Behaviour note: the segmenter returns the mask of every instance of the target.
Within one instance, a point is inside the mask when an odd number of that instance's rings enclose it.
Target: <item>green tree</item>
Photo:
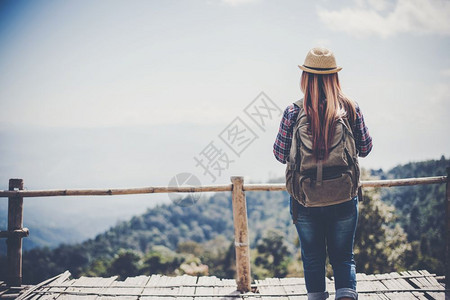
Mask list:
[[[90,264],[90,265],[82,274],[82,275],[90,277],[91,277],[114,276],[109,274],[108,269],[110,269],[110,267],[112,260],[111,260],[104,258],[100,258],[95,260]]]
[[[108,275],[118,275],[122,281],[128,277],[135,276],[139,274],[139,267],[140,257],[135,251],[125,250],[121,250],[116,256],[113,260],[107,271]]]
[[[411,251],[411,246],[407,240],[407,236],[403,229],[396,223],[395,208],[384,203],[380,198],[380,193],[378,189],[366,189],[364,193],[364,201],[359,203],[359,220],[355,238],[355,260],[357,264],[357,272],[367,273],[366,274],[381,273],[404,270],[405,266],[405,261]]]
[[[257,243],[256,250],[257,250],[255,259],[254,260],[254,265],[263,268],[267,270],[267,275],[273,277],[285,277],[288,273],[288,266],[290,261],[291,261],[290,257],[291,253],[290,253],[286,244],[284,235],[279,230],[269,229],[264,235],[262,239]]]
[[[179,256],[173,251],[166,247],[162,246],[155,246],[148,252],[147,252],[143,258],[143,265],[141,269],[141,272],[148,275],[153,274],[173,274],[174,272],[184,260],[181,256]]]
[[[388,203],[393,205],[397,208],[398,222],[405,230],[408,235],[408,240],[412,245],[413,250],[406,260],[406,268],[411,269],[425,269],[431,272],[442,275],[445,270],[445,209],[446,201],[445,194],[446,184],[432,184],[430,185],[422,185],[392,188],[382,190],[382,199]],[[446,168],[450,166],[450,160],[442,156],[440,160],[433,160],[410,163],[395,167],[383,175],[389,179],[396,178],[405,178],[435,176],[439,176],[446,175]]]

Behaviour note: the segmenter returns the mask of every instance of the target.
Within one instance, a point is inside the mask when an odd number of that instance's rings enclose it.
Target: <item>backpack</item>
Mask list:
[[[292,142],[286,168],[286,188],[289,193],[297,202],[306,207],[311,207],[326,206],[341,203],[349,200],[355,197],[358,192],[359,179],[360,173],[358,159],[358,155],[353,134],[348,120],[344,118],[340,118],[336,123],[335,131],[330,148],[328,158],[325,160],[316,161],[313,156],[312,149],[312,136],[309,130],[309,123],[303,105],[303,99],[293,103],[300,108],[298,116],[292,134]],[[295,220],[297,213],[293,214]]]

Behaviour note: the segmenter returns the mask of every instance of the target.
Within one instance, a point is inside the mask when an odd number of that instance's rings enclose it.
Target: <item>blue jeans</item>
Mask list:
[[[295,225],[300,239],[301,250],[306,286],[308,293],[308,299],[328,299],[328,294],[325,283],[325,266],[327,251],[333,269],[336,293],[336,299],[347,297],[357,299],[356,286],[356,270],[353,251],[354,239],[358,216],[358,202],[357,197],[345,202],[334,205],[322,207],[304,207],[291,197],[291,216],[292,214],[292,205],[296,205],[298,214]]]

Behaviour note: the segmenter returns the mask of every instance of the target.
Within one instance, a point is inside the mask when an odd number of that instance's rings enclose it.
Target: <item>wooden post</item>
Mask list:
[[[448,291],[450,288],[450,167],[447,167],[446,171],[447,171],[446,195],[446,249],[445,260],[446,258],[445,267],[445,286]],[[446,296],[450,296],[447,294],[450,292],[446,292]]]
[[[21,286],[22,282],[22,237],[18,235],[12,234],[14,230],[21,230],[23,226],[23,197],[8,197],[8,231],[10,234],[7,240],[7,276],[6,283],[10,286]],[[9,190],[11,191],[16,189],[23,190],[23,179],[9,179]]]
[[[241,292],[249,292],[251,288],[250,260],[249,251],[249,243],[248,230],[247,215],[245,194],[243,190],[243,186],[244,178],[241,176],[231,176],[232,188],[232,201],[235,237],[236,264],[237,280],[237,289]]]

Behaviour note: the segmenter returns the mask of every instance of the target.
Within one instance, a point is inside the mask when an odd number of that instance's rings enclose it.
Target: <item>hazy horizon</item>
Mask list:
[[[243,175],[247,181],[263,181],[284,176],[285,166],[275,160],[272,150],[282,113],[286,106],[302,97],[299,87],[300,71],[297,65],[302,64],[307,51],[314,46],[325,46],[332,49],[342,70],[339,74],[343,91],[360,105],[375,146],[369,157],[360,160],[361,167],[387,170],[399,164],[438,158],[450,155],[450,117],[450,57],[450,2],[443,0],[402,0],[288,1],[246,0],[133,1],[17,1],[5,0],[0,2],[0,189],[7,189],[8,178],[23,178],[28,189],[75,188],[106,188],[166,185],[177,174],[187,172],[194,174],[202,184],[229,183],[231,175]],[[168,201],[167,194],[126,198],[131,200],[69,200],[63,205],[57,200],[42,199],[28,200],[25,208],[43,206],[35,218],[44,220],[52,214],[63,220],[77,218],[79,223],[87,223],[90,207],[108,207],[98,218],[123,219],[144,209],[149,204]],[[6,207],[6,199],[0,201],[0,206]]]

